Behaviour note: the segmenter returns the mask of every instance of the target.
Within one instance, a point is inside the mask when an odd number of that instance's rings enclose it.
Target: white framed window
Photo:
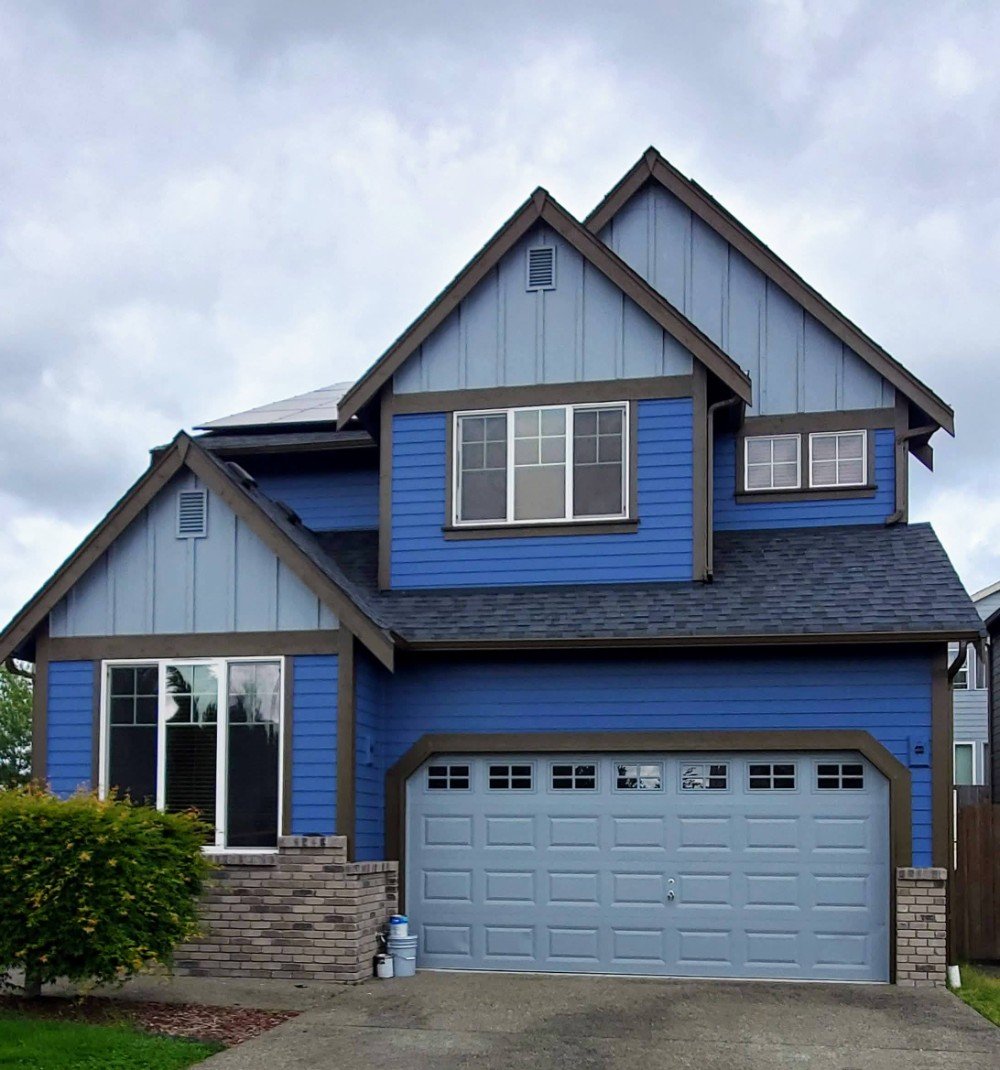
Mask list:
[[[206,846],[221,849],[251,850],[275,848],[281,823],[283,691],[284,666],[282,657],[248,657],[244,658],[151,659],[103,662],[102,677],[99,790],[103,798],[112,788],[167,811],[198,810],[202,820],[214,830]]]
[[[864,765],[859,762],[818,762],[816,766],[816,786],[818,790],[860,790],[864,788]]]
[[[810,486],[816,488],[862,486],[867,482],[867,432],[862,430],[831,432],[811,433],[809,437],[810,463]]]
[[[801,436],[797,434],[784,434],[780,435],[747,436],[744,441],[744,490],[749,491],[782,490],[798,490],[801,484]]]
[[[747,769],[748,778],[747,785],[749,790],[796,790],[796,767],[794,763],[749,763]]]
[[[504,763],[488,765],[488,786],[490,790],[533,790],[534,784],[534,768],[532,763]]]
[[[680,770],[680,791],[720,790],[724,791],[728,790],[729,777],[728,779],[729,768],[728,763],[681,763]]]
[[[553,791],[594,791],[597,787],[597,766],[593,763],[553,762],[550,768],[550,786]]]
[[[663,768],[662,763],[656,762],[651,763],[643,762],[628,762],[615,765],[615,791],[661,791],[663,786]]]
[[[427,768],[427,789],[432,790],[470,790],[470,765],[464,764],[433,764]]]
[[[986,783],[986,772],[989,760],[989,749],[987,743],[970,741],[961,741],[954,744],[954,757],[953,778],[955,786],[982,785]]]
[[[629,410],[626,402],[529,407],[454,414],[453,503],[452,523],[459,527],[489,524],[523,524],[621,519],[627,516],[629,495],[628,474]]]
[[[983,690],[987,688],[987,666],[985,661],[979,657],[975,647],[968,645],[965,661],[952,680],[952,690]],[[958,644],[949,644],[949,663],[957,656],[959,648]]]

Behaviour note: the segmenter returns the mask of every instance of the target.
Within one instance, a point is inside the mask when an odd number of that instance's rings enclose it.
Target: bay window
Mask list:
[[[452,522],[458,525],[543,523],[564,521],[620,519],[628,514],[628,406],[624,403],[583,405],[561,405],[455,414],[454,503]]]
[[[170,812],[195,810],[212,830],[207,845],[222,849],[275,848],[279,826],[282,702],[282,663],[280,658],[240,658],[236,659],[179,659],[105,664],[102,724],[101,794],[113,790]]]

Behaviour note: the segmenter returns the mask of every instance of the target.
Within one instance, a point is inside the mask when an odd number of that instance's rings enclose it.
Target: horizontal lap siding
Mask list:
[[[834,525],[881,524],[895,509],[895,478],[894,431],[885,429],[875,431],[875,495],[867,498],[835,498],[795,502],[736,502],[736,438],[731,434],[720,436],[715,440],[714,461],[714,530],[734,530]],[[803,480],[808,480],[807,439],[803,439]]]
[[[985,689],[971,690],[962,689],[953,691],[954,709],[954,741],[987,741],[989,734],[988,693]]]
[[[74,661],[70,662],[53,662],[48,665],[46,775],[52,790],[59,795],[69,795],[81,786],[87,788],[92,787],[94,690],[96,683],[93,661]]]
[[[296,835],[317,834],[329,835],[335,832],[336,798],[337,710],[338,660],[336,656],[309,656],[294,657],[292,740],[292,811],[291,832]]]
[[[597,582],[641,582],[687,580],[692,576],[693,463],[692,442],[692,404],[690,399],[644,400],[638,403],[638,491],[639,531],[631,534],[538,536],[451,541],[444,538],[447,467],[446,440],[447,414],[396,415],[393,422],[392,517],[392,587],[415,588]]]
[[[384,671],[363,649],[356,650],[356,816],[354,849],[356,861],[377,860],[383,858],[381,814],[384,794],[384,776],[381,758],[381,731]]]
[[[906,765],[911,737],[930,746],[930,658],[918,653],[874,653],[760,657],[702,656],[609,657],[466,660],[454,665],[437,659],[401,664],[394,675],[386,677],[383,760],[386,770],[426,733],[557,731],[702,731],[859,729],[868,732]],[[914,865],[929,865],[931,845],[930,769],[912,769]],[[381,798],[363,820],[384,823]]]
[[[255,476],[261,490],[271,498],[285,503],[297,513],[305,526],[317,531],[350,530],[374,530],[378,528],[378,472],[376,468],[312,472],[259,474]]]

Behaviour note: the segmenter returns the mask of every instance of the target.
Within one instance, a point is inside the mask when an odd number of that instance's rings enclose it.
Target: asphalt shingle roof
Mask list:
[[[718,533],[715,541],[715,582],[537,586],[419,591],[379,591],[377,584],[377,534],[373,532],[309,533],[311,557],[326,561],[374,621],[411,645],[538,642],[582,639],[691,642],[827,636],[848,639],[894,636],[969,638],[985,635],[984,628],[944,549],[928,524],[893,526],[850,526]]]

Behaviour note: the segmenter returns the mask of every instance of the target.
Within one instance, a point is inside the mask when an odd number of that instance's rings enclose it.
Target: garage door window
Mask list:
[[[794,790],[796,786],[796,769],[793,763],[750,763],[748,767],[748,787],[752,790]]]
[[[860,763],[841,763],[818,763],[816,768],[817,772],[817,788],[821,790],[862,790],[864,786],[864,766]]]
[[[617,764],[615,787],[617,791],[657,791],[662,790],[662,765],[658,763],[629,764]]]
[[[533,786],[533,767],[529,764],[491,764],[489,768],[488,780],[490,790],[531,790]]]
[[[554,763],[551,767],[551,786],[553,790],[580,790],[591,791],[596,790],[597,782],[597,774],[596,765],[589,764]]]
[[[728,790],[728,776],[729,768],[728,764],[703,763],[682,764],[680,768],[680,786],[682,791],[719,790]]]
[[[442,764],[430,766],[427,772],[427,786],[429,790],[468,790],[470,786],[470,775],[469,766],[465,764]]]

